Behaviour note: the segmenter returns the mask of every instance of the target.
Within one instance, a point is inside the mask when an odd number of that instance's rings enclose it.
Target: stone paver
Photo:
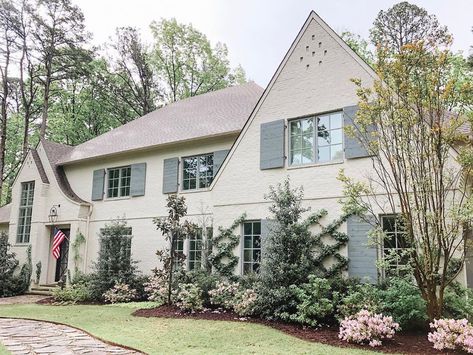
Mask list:
[[[0,318],[0,342],[13,354],[83,354],[87,353],[94,354],[115,354],[122,355],[139,354],[139,353],[115,346],[110,345],[96,339],[82,331],[63,325],[59,325],[45,322],[19,319],[4,319]]]
[[[10,297],[0,298],[0,305],[23,304],[28,304],[35,303],[40,300],[45,298],[48,296],[36,295],[19,295],[21,296],[16,296]]]

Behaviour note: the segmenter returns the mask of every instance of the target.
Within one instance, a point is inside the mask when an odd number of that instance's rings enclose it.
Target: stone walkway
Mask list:
[[[0,342],[13,354],[59,354],[63,355],[72,354],[132,354],[139,354],[139,353],[115,346],[110,345],[96,339],[82,331],[63,325],[58,325],[46,322],[16,319],[4,319],[0,318]]]

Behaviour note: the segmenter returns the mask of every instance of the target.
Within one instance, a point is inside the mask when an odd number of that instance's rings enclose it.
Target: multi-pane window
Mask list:
[[[131,168],[130,166],[125,166],[125,167],[113,168],[108,169],[108,174],[107,197],[112,198],[130,196]]]
[[[202,260],[202,229],[198,228],[195,232],[190,238],[189,241],[188,264],[188,270],[192,270],[201,268]]]
[[[34,181],[30,182],[25,182],[21,184],[21,192],[19,212],[19,217],[17,231],[17,236],[16,243],[29,243],[30,239],[31,224],[34,194],[34,189],[35,185]]]
[[[251,273],[255,273],[259,272],[261,259],[261,221],[250,221],[248,222],[244,222],[243,227],[243,273],[246,274]]]
[[[408,262],[408,256],[407,252],[409,247],[409,244],[406,238],[406,232],[401,218],[397,215],[385,215],[381,217],[381,224],[385,237],[382,244],[382,254],[388,265],[385,269],[385,276],[390,277],[388,276],[398,275],[403,266],[406,266]]]
[[[183,238],[179,238],[174,241],[175,245],[174,244],[175,257],[176,255],[174,262],[174,269],[178,269],[182,265],[182,261],[184,258],[184,240]]]
[[[206,154],[204,155],[195,156],[191,157],[183,158],[183,189],[188,190],[209,187],[212,181],[214,169],[213,164],[213,154]]]
[[[314,117],[309,117],[290,121],[289,126],[289,136],[290,144],[289,153],[291,165],[298,165],[312,163],[320,163],[341,160],[343,157],[343,130],[342,123],[343,117],[341,111],[329,114],[321,115]]]

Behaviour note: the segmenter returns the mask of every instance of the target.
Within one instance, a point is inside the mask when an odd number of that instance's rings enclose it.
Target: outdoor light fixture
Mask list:
[[[53,205],[50,209],[48,217],[49,221],[49,222],[54,224],[57,221],[58,217],[58,208],[61,206],[59,205]]]

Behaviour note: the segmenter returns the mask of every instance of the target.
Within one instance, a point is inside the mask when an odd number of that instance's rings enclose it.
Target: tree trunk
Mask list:
[[[10,50],[7,37],[7,40],[5,54],[5,62],[3,70],[2,87],[3,93],[1,103],[1,113],[0,136],[0,202],[2,198],[3,188],[3,180],[5,165],[5,154],[6,140],[7,120],[8,90],[9,92],[8,83],[8,71],[10,55]],[[6,37],[9,35],[5,33]]]
[[[167,302],[170,306],[172,303],[172,288],[173,276],[173,272],[175,257],[175,245],[177,237],[174,233],[171,238],[170,260],[169,267],[169,276],[168,293]]]
[[[46,81],[44,87],[44,98],[42,112],[42,120],[40,130],[40,138],[44,138],[46,133],[48,116],[49,105],[50,87],[50,83],[49,78],[46,78]]]

